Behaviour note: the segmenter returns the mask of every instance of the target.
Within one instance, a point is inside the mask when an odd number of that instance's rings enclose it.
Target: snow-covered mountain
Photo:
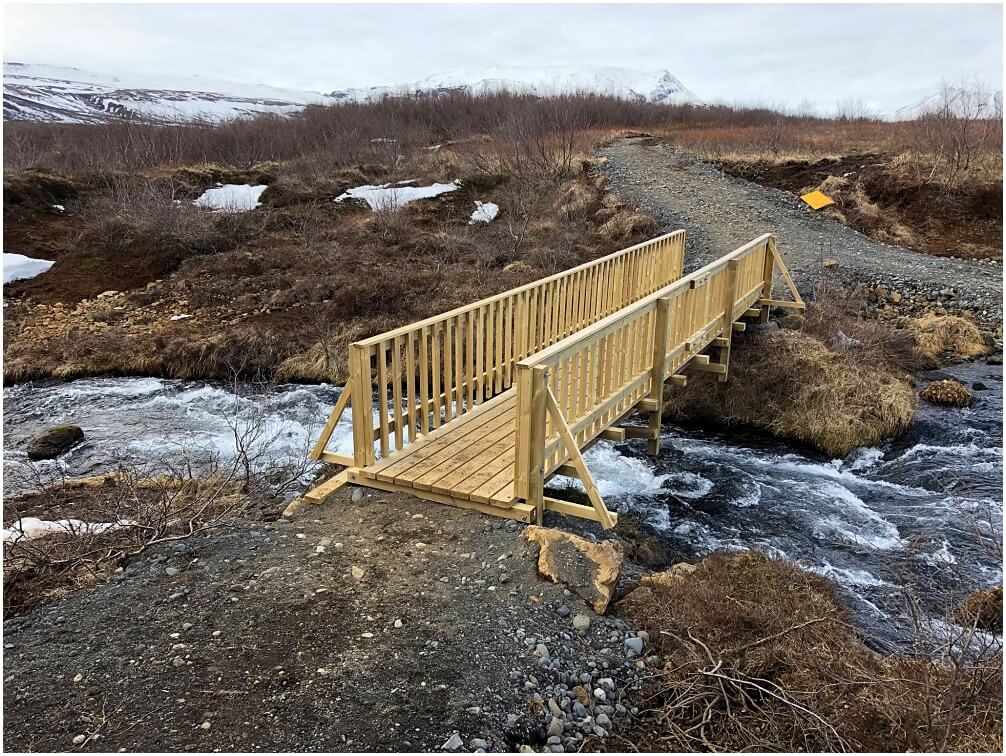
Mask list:
[[[579,66],[531,67],[500,66],[435,74],[417,82],[399,85],[339,90],[331,92],[330,96],[341,101],[371,102],[386,96],[405,95],[433,95],[461,90],[476,95],[505,91],[546,96],[563,94],[584,93],[607,95],[630,100],[638,100],[668,104],[698,103],[702,102],[667,70],[643,71],[633,69],[585,65]]]
[[[98,123],[127,118],[151,122],[186,122],[198,120],[217,121],[269,112],[283,114],[297,111],[311,103],[335,103],[333,99],[316,92],[283,89],[262,85],[250,85],[199,77],[128,77],[94,73],[75,68],[4,62],[3,97],[4,120],[20,120],[79,123]]]
[[[410,84],[336,90],[329,94],[215,80],[198,76],[180,77],[120,76],[90,72],[75,68],[4,62],[4,120],[20,120],[75,123],[100,123],[123,119],[168,123],[192,122],[196,120],[219,121],[265,113],[285,114],[295,112],[310,104],[336,104],[342,102],[372,102],[388,96],[441,94],[460,91],[479,94],[507,91],[545,96],[570,93],[594,93],[627,99],[669,104],[702,102],[667,70],[648,72],[629,69],[582,66],[531,68],[497,66],[482,70],[468,70],[434,75]]]

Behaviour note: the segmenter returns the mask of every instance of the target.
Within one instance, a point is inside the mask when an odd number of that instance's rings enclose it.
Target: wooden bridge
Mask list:
[[[770,307],[805,308],[771,234],[762,236],[684,277],[685,232],[677,231],[527,285],[350,345],[350,377],[310,457],[348,467],[304,496],[318,502],[347,482],[392,491],[540,525],[545,510],[587,518],[612,528],[617,515],[606,508],[581,454],[599,439],[646,438],[650,455],[658,453],[664,381],[685,385],[685,370],[712,372],[727,381],[732,333],[744,330],[746,316],[767,320]],[[543,494],[546,481],[556,473],[580,478],[591,506],[559,500]],[[353,456],[326,451],[332,432],[347,406],[352,406]],[[773,300],[773,281],[777,271],[794,300]],[[647,414],[647,427],[619,425],[634,410]]]

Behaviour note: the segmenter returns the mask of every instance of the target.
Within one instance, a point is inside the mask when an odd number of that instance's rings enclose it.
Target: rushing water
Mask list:
[[[1002,514],[1002,368],[970,363],[926,377],[952,376],[977,389],[971,409],[943,409],[923,404],[912,430],[902,438],[835,460],[752,433],[665,425],[660,456],[647,458],[644,442],[598,444],[585,457],[610,507],[635,514],[682,557],[694,557],[722,549],[755,548],[794,560],[840,583],[861,623],[875,635],[897,644],[906,631],[891,619],[904,615],[903,585],[921,586],[933,617],[945,611],[948,597],[1002,582],[1001,559],[981,546],[976,530],[1001,540]],[[233,457],[241,439],[251,439],[264,465],[302,460],[340,390],[329,386],[242,387],[240,395],[217,383],[110,378],[18,386],[4,390],[4,491],[6,496],[26,487],[26,441],[54,424],[73,423],[85,428],[86,440],[57,461],[35,465],[40,476],[87,475],[109,470],[122,460],[157,463],[187,460],[195,465]],[[335,431],[333,448],[351,454],[348,416]]]

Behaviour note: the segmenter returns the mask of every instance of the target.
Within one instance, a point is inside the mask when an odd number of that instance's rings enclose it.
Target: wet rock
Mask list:
[[[84,434],[80,426],[70,425],[62,425],[50,429],[40,434],[31,440],[27,448],[27,455],[30,460],[37,460],[54,459],[59,456],[84,439]]]
[[[555,582],[561,582],[590,603],[598,614],[603,614],[612,596],[624,559],[624,554],[620,545],[612,541],[593,543],[581,537],[553,529],[530,526],[524,531],[524,536],[529,542],[539,544],[538,567],[539,573]]]
[[[930,403],[942,406],[961,407],[970,406],[973,400],[972,392],[962,384],[952,379],[931,382],[920,393],[920,398]]]

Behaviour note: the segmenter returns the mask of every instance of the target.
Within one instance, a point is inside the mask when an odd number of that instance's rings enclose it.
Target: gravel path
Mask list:
[[[661,219],[669,230],[683,227],[688,233],[686,269],[693,269],[766,232],[776,233],[788,267],[807,297],[817,282],[834,275],[846,283],[865,283],[904,293],[907,299],[916,294],[933,302],[945,300],[949,311],[972,310],[978,318],[1002,321],[1002,264],[994,262],[975,262],[931,256],[875,241],[834,220],[811,210],[796,196],[730,176],[691,156],[643,137],[618,140],[600,152],[608,161],[602,170],[610,177],[613,191]],[[835,268],[825,269],[821,264],[828,258],[839,261]]]
[[[237,522],[223,532],[189,540],[138,559],[110,581],[4,623],[4,748],[9,751],[514,751],[528,745],[539,751],[574,751],[632,715],[622,698],[658,660],[642,651],[645,641],[617,617],[598,616],[578,597],[538,576],[535,555],[517,524],[408,497],[346,488],[292,522]]]

